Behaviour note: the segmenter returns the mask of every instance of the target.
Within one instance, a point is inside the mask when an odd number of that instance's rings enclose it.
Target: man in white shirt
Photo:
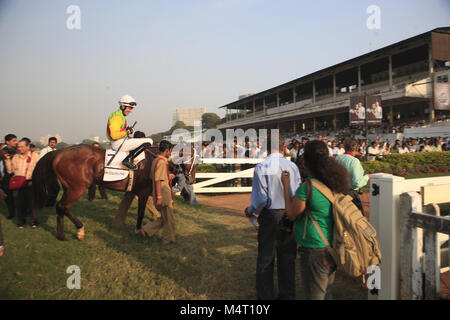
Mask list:
[[[40,153],[40,158],[41,158],[46,154],[48,153],[56,150],[57,140],[57,138],[55,137],[50,137],[48,140],[48,145],[47,147],[42,149]]]
[[[337,146],[336,141],[332,141],[331,146],[332,153],[333,157],[336,157],[338,154],[338,150],[339,150]]]
[[[345,154],[344,144],[342,142],[338,144],[338,148],[337,155]]]
[[[368,161],[372,161],[376,160],[380,153],[380,151],[379,149],[376,141],[374,141],[368,149],[367,159]]]
[[[55,205],[56,203],[56,199],[60,190],[60,187],[58,182],[56,182],[52,187],[51,185],[48,191],[48,197],[46,205],[46,207],[51,207]],[[40,153],[40,158],[44,157],[47,153],[51,152],[56,151],[57,142],[57,138],[55,137],[50,137],[48,140],[48,145],[47,147],[42,149]]]

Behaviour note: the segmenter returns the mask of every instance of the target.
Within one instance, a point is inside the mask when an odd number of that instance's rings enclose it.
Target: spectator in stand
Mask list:
[[[392,149],[391,148],[391,153],[400,153],[400,142],[397,141],[394,145]]]
[[[294,140],[293,147],[290,151],[291,161],[296,162],[297,155],[299,151],[300,147],[300,143],[298,141]]]
[[[433,149],[430,144],[430,141],[427,137],[424,142],[423,148],[423,152],[429,152],[433,151]]]
[[[402,147],[399,148],[399,153],[401,154],[405,153],[409,153],[409,151],[408,147],[406,143],[404,143],[403,142]]]
[[[37,162],[39,161],[39,156],[35,153],[31,153],[29,146],[30,144],[28,139],[24,138],[17,144],[18,153],[11,158],[7,153],[5,164],[6,164],[7,172],[16,176],[24,176],[26,181],[24,186],[18,190],[17,198],[18,202],[18,212],[19,220],[18,227],[23,228],[26,223],[26,216],[29,212],[31,215],[31,225],[34,229],[38,226],[38,222],[33,204],[33,192],[31,184],[32,174]]]
[[[332,157],[333,157],[333,152],[329,144],[328,139],[324,138],[326,139],[322,139],[322,141],[326,144],[329,151],[329,156]]]
[[[332,244],[333,226],[333,212],[331,202],[312,185],[311,198],[308,204],[308,210],[305,210],[308,196],[307,184],[303,183],[297,190],[293,198],[289,190],[290,180],[290,172],[284,171],[281,177],[284,188],[284,197],[286,205],[287,216],[291,221],[295,221],[295,239],[299,245],[300,265],[300,271],[306,299],[311,300],[319,300],[330,299],[330,285],[334,282],[336,265],[313,222],[311,217],[317,222],[324,235],[325,241]],[[350,178],[347,170],[329,155],[326,145],[320,141],[311,141],[306,146],[304,157],[306,166],[310,173],[308,180],[316,179],[323,183],[334,192],[346,192],[350,183]]]
[[[419,151],[419,147],[417,143],[418,142],[417,139],[412,139],[411,142],[411,146],[410,144],[409,151],[412,152],[417,152]]]
[[[367,154],[367,160],[369,161],[373,161],[378,159],[380,155],[380,151],[378,148],[377,141],[373,141],[371,145],[368,147]]]
[[[438,139],[437,138],[433,138],[431,141],[432,141],[431,146],[431,150],[436,152],[438,151],[442,151],[442,148],[440,143]]]
[[[2,150],[2,157],[1,155],[0,160],[2,163],[2,167],[3,171],[2,176],[3,176],[2,181],[2,188],[7,196],[5,201],[7,205],[9,214],[6,219],[10,219],[14,218],[17,206],[14,195],[17,193],[9,189],[9,182],[12,175],[7,172],[6,163],[6,156],[13,157],[17,152],[17,139],[16,135],[12,134],[7,134],[5,137],[5,142],[6,146]]]
[[[331,143],[332,156],[335,157],[339,154],[338,153],[339,149],[338,150],[337,144],[335,140],[334,139]]]
[[[304,151],[304,148],[306,144],[309,140],[307,137],[303,137],[301,138],[301,142],[300,146],[299,151],[296,158],[296,159],[298,163],[299,159],[302,155]]]
[[[367,144],[365,140],[363,140],[360,145],[359,150],[360,156],[361,154],[361,159],[359,160],[363,161],[366,161],[367,157]]]
[[[345,153],[344,145],[341,141],[338,145],[338,150],[337,155],[340,155]]]
[[[391,152],[391,147],[389,142],[387,140],[383,145],[380,151],[380,155],[383,157],[390,154]]]

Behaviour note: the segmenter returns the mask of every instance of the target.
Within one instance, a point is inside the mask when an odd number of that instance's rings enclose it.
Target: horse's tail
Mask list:
[[[35,208],[40,209],[44,207],[46,203],[48,196],[49,192],[54,186],[58,184],[57,177],[53,169],[53,162],[56,155],[58,151],[54,151],[48,153],[42,158],[37,163],[32,175],[32,183],[34,195],[34,204]]]

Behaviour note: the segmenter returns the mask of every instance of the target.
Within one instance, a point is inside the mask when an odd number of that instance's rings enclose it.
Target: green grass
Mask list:
[[[72,211],[85,224],[86,236],[83,241],[76,240],[76,227],[65,217],[65,233],[67,241],[61,242],[56,239],[56,215],[53,207],[44,209],[38,213],[41,224],[40,229],[18,229],[14,221],[6,220],[6,207],[4,203],[0,203],[0,215],[5,241],[5,253],[0,259],[0,299],[246,299],[255,296],[255,276],[257,241],[255,228],[242,215],[222,209],[203,206],[191,207],[180,199],[176,199],[176,222],[177,242],[164,247],[158,238],[143,240],[134,233],[137,201],[132,204],[125,227],[112,228],[111,223],[122,197],[121,193],[109,192],[110,201],[96,200],[89,202],[85,196],[73,206]],[[334,299],[367,299],[367,290],[352,279],[338,276],[333,291]],[[67,279],[70,275],[65,272],[69,265],[78,265],[81,270],[81,290],[69,290],[66,286]],[[299,274],[297,270],[297,298],[303,298]],[[144,224],[150,221],[147,211]]]

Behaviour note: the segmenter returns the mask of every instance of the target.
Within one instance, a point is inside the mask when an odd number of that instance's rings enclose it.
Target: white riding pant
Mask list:
[[[124,142],[125,138],[121,138],[123,139],[116,140],[111,142],[111,146],[114,151],[117,151],[123,142],[122,148],[121,146],[120,151],[125,151],[130,151],[135,149],[144,143],[149,142],[147,143],[153,144],[153,140],[150,138],[138,138],[128,139]]]

